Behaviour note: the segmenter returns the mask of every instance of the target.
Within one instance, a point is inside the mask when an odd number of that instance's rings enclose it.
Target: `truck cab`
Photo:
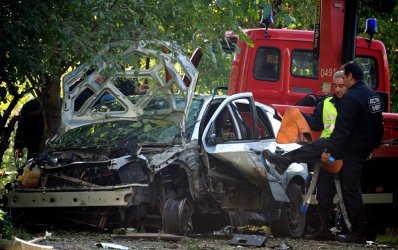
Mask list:
[[[230,34],[226,35],[232,39],[236,39],[240,51],[235,53],[231,70],[229,90],[229,94],[244,92],[253,92],[255,99],[262,103],[282,105],[297,105],[309,95],[323,96],[333,93],[332,77],[337,68],[330,68],[318,70],[318,62],[313,56],[313,43],[314,35],[313,31],[278,29],[270,29],[265,36],[264,29],[247,29],[247,33],[254,43],[254,48]],[[364,70],[364,81],[370,87],[379,93],[382,100],[383,112],[389,112],[390,94],[389,72],[386,51],[383,43],[377,40],[373,40],[370,45],[367,38],[356,37],[355,61],[361,64]],[[307,101],[304,105],[309,106],[316,105]],[[327,77],[325,82],[319,79]]]

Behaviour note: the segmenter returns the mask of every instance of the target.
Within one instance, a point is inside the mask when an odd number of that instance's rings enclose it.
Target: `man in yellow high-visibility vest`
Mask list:
[[[313,143],[311,147],[305,146],[278,157],[278,154],[273,154],[267,150],[263,151],[263,154],[266,159],[275,165],[277,171],[281,173],[292,163],[299,159],[304,161],[301,162],[306,162],[307,158],[313,158],[313,155],[319,155],[317,161],[320,162],[320,157],[326,145],[326,140],[332,133],[335,125],[337,114],[337,108],[342,97],[347,90],[343,80],[344,71],[336,71],[333,77],[334,95],[327,97],[318,104],[311,115],[303,114],[304,117],[312,130],[317,131],[322,131],[321,138]],[[328,240],[332,238],[329,228],[334,208],[335,207],[333,201],[335,193],[334,174],[327,171],[321,167],[319,174],[317,184],[317,199],[318,203],[314,217],[316,218],[313,232],[309,232],[304,238],[314,240]]]
[[[314,240],[327,240],[331,239],[331,234],[329,228],[333,211],[335,207],[333,201],[336,191],[334,181],[334,174],[328,172],[324,169],[320,168],[317,184],[317,193],[316,197],[318,202],[315,213],[315,217],[318,225],[313,231],[304,236],[305,239]],[[318,104],[311,115],[303,114],[312,130],[317,131],[322,131],[320,138],[328,138],[332,133],[335,125],[337,114],[337,107],[342,97],[347,90],[343,80],[344,71],[338,71],[333,75],[334,95],[326,98],[322,102]]]

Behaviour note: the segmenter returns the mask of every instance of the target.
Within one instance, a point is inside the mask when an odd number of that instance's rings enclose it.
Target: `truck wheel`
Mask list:
[[[305,224],[305,220],[306,216],[300,212],[300,207],[302,203],[302,198],[301,189],[299,185],[294,183],[290,183],[287,188],[286,193],[291,203],[284,203],[282,209],[281,216],[278,220],[271,223],[271,230],[274,236],[278,237],[285,236],[293,238],[297,238],[301,237],[304,231]]]
[[[192,222],[192,217],[194,210],[192,205],[189,199],[187,198],[179,201],[171,199],[167,199],[163,207],[162,212],[162,221],[163,229],[168,233],[183,235],[190,233],[193,229]]]

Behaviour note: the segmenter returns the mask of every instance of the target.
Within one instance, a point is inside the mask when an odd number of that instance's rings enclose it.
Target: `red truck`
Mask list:
[[[232,33],[227,33],[227,37],[240,48],[234,54],[230,77],[229,94],[244,92],[252,92],[256,101],[272,105],[282,114],[287,107],[302,105],[313,107],[299,107],[302,111],[311,112],[315,103],[313,97],[332,93],[333,89],[332,82],[333,73],[344,63],[353,60],[361,64],[364,70],[364,81],[373,89],[378,92],[382,100],[382,104],[385,129],[383,144],[373,152],[373,158],[364,164],[362,185],[364,199],[367,209],[369,221],[386,226],[391,222],[398,223],[398,184],[395,180],[398,176],[398,113],[390,113],[390,92],[389,67],[385,47],[381,41],[356,36],[358,1],[354,0],[319,0],[317,8],[317,21],[314,31],[260,28],[256,29],[247,29],[246,33],[253,41],[255,47],[251,47]]]

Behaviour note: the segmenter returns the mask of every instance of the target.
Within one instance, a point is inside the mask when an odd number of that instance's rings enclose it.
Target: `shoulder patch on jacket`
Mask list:
[[[377,96],[373,96],[368,98],[369,109],[371,113],[374,113],[381,112],[381,102],[379,97]]]

